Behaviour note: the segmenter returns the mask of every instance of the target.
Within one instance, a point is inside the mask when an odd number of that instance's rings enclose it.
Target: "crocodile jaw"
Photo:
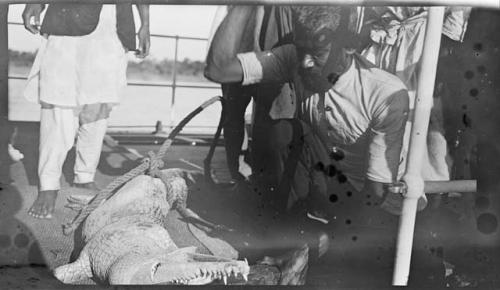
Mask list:
[[[216,280],[221,280],[227,283],[227,279],[232,276],[237,277],[240,275],[246,280],[249,273],[249,266],[246,260],[240,261],[208,255],[194,253],[194,247],[180,249],[168,254],[155,257],[144,257],[145,259],[135,262],[134,270],[124,276],[127,276],[125,284],[171,284],[194,285],[201,285],[208,284]]]
[[[231,277],[237,277],[240,275],[245,279],[247,279],[249,271],[249,267],[246,261],[232,261],[230,262],[187,262],[183,264],[165,264],[159,263],[153,266],[151,274],[152,274],[152,280],[154,284],[169,284],[192,285],[203,285],[208,284],[216,280],[222,280],[227,285],[227,279]]]

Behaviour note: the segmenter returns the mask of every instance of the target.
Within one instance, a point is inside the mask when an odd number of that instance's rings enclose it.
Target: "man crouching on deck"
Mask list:
[[[289,194],[287,208],[300,199],[308,201],[308,217],[327,223],[333,218],[326,207],[330,195],[348,192],[373,196],[378,199],[375,203],[391,213],[399,215],[403,197],[388,192],[388,185],[397,180],[403,136],[409,108],[407,89],[397,77],[373,66],[355,51],[357,43],[355,34],[351,32],[351,8],[328,6],[304,6],[292,8],[295,25],[295,35],[294,44],[287,44],[264,52],[236,53],[246,23],[251,11],[250,7],[236,6],[229,14],[217,30],[208,55],[205,75],[208,79],[220,83],[240,82],[244,85],[262,82],[285,82],[292,79],[299,106],[298,119],[280,120],[273,127],[276,145],[283,149],[283,171],[279,190],[287,190]],[[425,205],[425,196],[421,197],[419,204],[421,210]]]

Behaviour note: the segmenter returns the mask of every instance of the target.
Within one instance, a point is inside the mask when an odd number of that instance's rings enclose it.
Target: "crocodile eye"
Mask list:
[[[160,262],[156,262],[156,263],[152,265],[150,276],[151,277],[151,281],[154,281],[154,277],[156,273],[156,272],[161,264]]]

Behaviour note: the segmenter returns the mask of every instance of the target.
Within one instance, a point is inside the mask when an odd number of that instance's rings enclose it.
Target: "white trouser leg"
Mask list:
[[[99,162],[103,141],[107,127],[107,119],[102,119],[97,121],[80,125],[78,132],[76,147],[76,159],[74,169],[75,173],[74,183],[86,183],[93,182],[96,170]]]
[[[60,190],[60,179],[62,172],[62,167],[68,152],[73,146],[78,123],[78,119],[73,109],[55,107],[50,109],[46,108],[41,108],[40,135],[38,172],[39,178],[39,186],[41,191],[52,190]]]

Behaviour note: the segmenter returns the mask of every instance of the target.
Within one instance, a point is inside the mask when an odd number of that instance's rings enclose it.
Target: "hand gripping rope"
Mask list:
[[[88,205],[84,206],[76,217],[69,223],[63,225],[63,233],[66,235],[73,233],[76,229],[86,218],[91,212],[101,205],[104,201],[112,196],[118,188],[137,176],[146,173],[151,176],[158,177],[159,169],[164,166],[163,158],[175,138],[188,122],[189,122],[197,115],[206,108],[218,101],[222,101],[222,96],[215,96],[206,101],[190,113],[175,127],[161,146],[157,154],[152,151],[148,152],[148,157],[142,160],[141,164],[128,172],[112,181],[106,188],[102,190],[90,201]],[[205,170],[210,169],[210,162],[215,148],[211,148],[216,144],[221,132],[223,116],[221,115],[220,121],[214,141],[210,149],[209,155],[205,161]],[[210,172],[205,172],[206,175],[210,176]]]

